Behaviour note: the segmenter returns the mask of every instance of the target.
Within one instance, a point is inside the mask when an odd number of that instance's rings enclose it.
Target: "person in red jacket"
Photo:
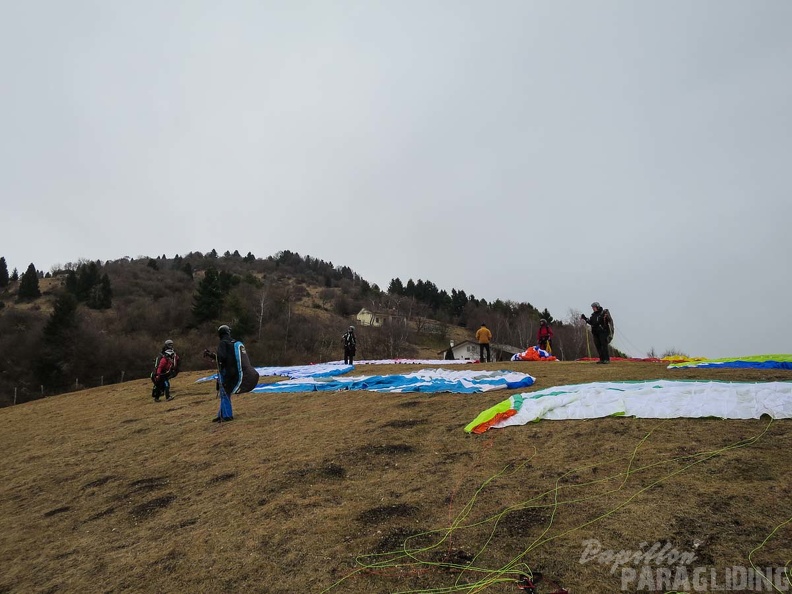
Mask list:
[[[173,396],[170,393],[170,379],[177,375],[179,358],[174,349],[174,342],[170,339],[165,341],[164,345],[160,353],[155,360],[155,369],[151,376],[154,386],[152,390],[152,396],[155,402],[159,402],[162,395],[165,395],[167,401],[173,400]]]
[[[539,348],[548,352],[548,353],[552,353],[552,342],[553,332],[551,327],[545,319],[540,319],[540,324],[537,336],[537,341]]]

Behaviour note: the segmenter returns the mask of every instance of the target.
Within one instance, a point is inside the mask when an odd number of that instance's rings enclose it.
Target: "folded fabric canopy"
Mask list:
[[[689,368],[693,367],[698,368],[763,368],[786,369],[792,370],[792,355],[788,354],[772,354],[768,355],[755,355],[742,357],[711,359],[702,359],[673,362],[668,365],[668,369]]]
[[[331,379],[313,378],[303,378],[262,385],[252,391],[256,393],[303,392],[314,391],[361,390],[377,392],[413,392],[436,393],[442,392],[461,393],[477,393],[501,389],[517,389],[532,386],[536,379],[527,374],[505,371],[466,370],[462,371],[454,371],[442,369],[427,369],[404,375],[370,376],[355,376]]]
[[[344,374],[354,369],[353,365],[344,364],[324,363],[324,364],[278,367],[257,367],[256,369],[261,377],[268,376],[280,376],[292,378],[319,377],[329,377]],[[199,379],[195,383],[216,380],[217,374]]]
[[[529,347],[523,352],[514,354],[511,358],[511,361],[555,361],[558,359],[545,350],[541,349],[537,346]]]
[[[680,381],[659,380],[650,382],[624,382],[590,383],[549,388],[535,392],[517,394],[481,413],[465,427],[465,432],[482,433],[489,429],[524,424],[541,419],[557,420],[598,418],[608,416],[629,416],[649,418],[710,417],[737,419],[759,418],[763,413],[775,418],[792,418],[792,382],[738,383],[734,382]]]
[[[354,365],[396,364],[415,364],[428,365],[432,364],[439,365],[453,365],[477,363],[477,360],[463,359],[441,360],[443,359],[421,359],[400,358],[396,359],[359,360],[354,361]],[[335,361],[328,364],[343,364],[343,361]]]

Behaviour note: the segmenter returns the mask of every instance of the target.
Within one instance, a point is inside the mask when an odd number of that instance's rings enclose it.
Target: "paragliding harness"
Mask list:
[[[167,375],[167,379],[171,379],[176,377],[180,370],[180,358],[173,350],[173,357],[168,356],[165,352],[160,352],[156,357],[153,370],[151,376],[153,381],[161,361],[163,357],[169,357],[172,361],[171,369]]]
[[[537,584],[539,584],[542,579],[542,573],[533,573],[531,576],[521,575],[519,580],[517,582],[517,589],[527,594],[537,594]],[[558,589],[550,594],[569,594],[569,592],[566,588],[559,587]]]
[[[343,345],[345,350],[355,354],[356,346],[356,337],[354,333],[348,330],[343,336]]]
[[[179,372],[180,357],[171,349],[159,353],[155,359],[153,370],[150,375],[150,379],[154,385],[152,389],[152,396],[157,402],[164,391],[167,400],[171,400],[169,380],[177,376]],[[171,360],[171,369],[163,376],[158,376],[157,373],[161,362],[163,358],[167,358]]]
[[[603,327],[607,329],[608,335],[608,343],[612,342],[614,335],[615,329],[613,319],[608,309],[604,309],[601,318],[601,323]]]

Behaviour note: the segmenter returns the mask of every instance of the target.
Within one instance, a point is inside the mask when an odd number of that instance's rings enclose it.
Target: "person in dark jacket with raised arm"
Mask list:
[[[256,388],[260,375],[250,363],[249,358],[243,343],[231,337],[231,328],[226,325],[221,325],[218,329],[219,342],[217,352],[204,351],[204,356],[215,359],[218,367],[218,388],[221,401],[218,416],[212,420],[216,422],[233,420],[230,395],[248,392]]]
[[[581,314],[581,319],[591,326],[591,330],[595,346],[599,356],[599,364],[610,364],[609,347],[609,338],[610,332],[607,323],[604,310],[598,302],[591,303],[592,313],[591,317],[587,318],[585,314]]]

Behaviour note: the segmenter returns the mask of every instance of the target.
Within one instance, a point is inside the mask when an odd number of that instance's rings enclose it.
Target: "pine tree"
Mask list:
[[[19,280],[19,276],[18,272],[16,268],[15,267],[10,278],[10,281],[15,283]]]
[[[10,281],[7,265],[6,261],[4,257],[0,257],[0,289],[7,287]]]
[[[391,279],[387,292],[390,294],[399,295],[404,295],[404,287],[401,280],[398,278],[394,278],[396,279]]]
[[[206,270],[205,275],[199,284],[194,298],[192,311],[194,319],[199,323],[219,319],[222,310],[224,293],[221,287],[220,278],[217,271],[211,267]]]
[[[112,298],[113,294],[111,285],[110,280],[107,274],[104,273],[100,282],[101,292],[101,297],[100,301],[101,309],[108,309],[112,307]]]
[[[26,271],[22,276],[19,287],[18,296],[18,301],[37,299],[41,294],[39,287],[39,280],[37,271],[33,263],[31,263]]]
[[[104,274],[99,282],[93,286],[86,302],[87,306],[92,309],[109,309],[112,305],[112,290],[109,278],[107,274]]]
[[[66,275],[65,286],[66,291],[67,291],[76,297],[77,296],[78,288],[77,273],[73,270],[69,270]]]
[[[101,280],[99,267],[96,262],[89,262],[89,263],[79,265],[77,273],[77,279],[76,296],[79,302],[86,302],[89,300],[91,293],[94,288]]]
[[[77,299],[69,293],[65,292],[59,296],[54,305],[54,309],[44,328],[41,348],[39,357],[35,364],[35,374],[41,384],[46,386],[50,389],[63,389],[71,382],[71,378],[67,376],[75,344],[75,333],[77,329]]]

